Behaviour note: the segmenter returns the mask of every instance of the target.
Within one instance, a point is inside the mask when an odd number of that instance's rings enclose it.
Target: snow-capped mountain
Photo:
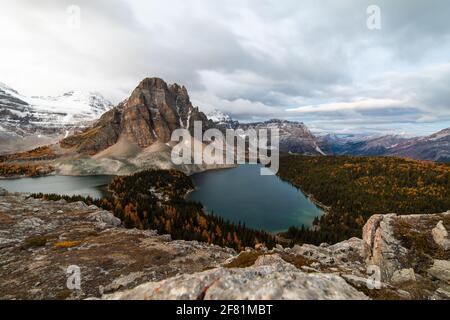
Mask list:
[[[389,149],[386,155],[389,155],[412,158],[420,160],[429,160],[439,162],[450,162],[450,127],[428,136],[410,139]]]
[[[228,115],[219,110],[216,109],[211,112],[207,114],[208,119],[216,123],[226,122],[231,121],[231,117]]]
[[[81,122],[97,119],[99,116],[113,107],[113,105],[99,94],[95,93],[84,93],[76,91],[68,92],[60,96],[52,97],[33,96],[29,97],[20,94],[13,89],[0,83],[0,112],[5,116],[2,120],[2,124],[9,122],[12,124],[23,123],[52,127],[58,127],[70,125],[77,125]]]
[[[353,135],[343,136],[332,134],[319,137],[319,143],[322,149],[328,154],[343,155],[366,156],[394,156],[433,161],[440,162],[450,162],[450,127],[429,136],[421,137],[409,137],[402,135],[381,135],[375,136]]]
[[[346,135],[326,134],[328,135],[318,137],[319,143],[323,150],[330,154],[343,155],[377,156],[384,155],[389,149],[409,140],[409,139],[401,135],[374,135],[372,134],[368,135],[360,134]]]
[[[231,116],[219,110],[215,109],[215,110],[207,114],[208,119],[212,121],[215,125],[222,129],[235,129],[239,126],[239,122],[235,120],[233,120]]]
[[[309,155],[325,155],[325,153],[320,147],[316,139],[304,123],[274,119],[268,121],[251,123],[240,123],[237,121],[232,119],[232,117],[216,109],[214,112],[208,114],[208,119],[212,121],[220,129],[240,129],[244,130],[253,129],[257,130],[262,129],[279,129],[280,147],[280,152],[295,153]]]
[[[260,129],[279,129],[280,147],[281,152],[309,155],[325,155],[325,152],[320,147],[315,137],[304,123],[301,122],[273,119],[268,121],[262,122],[243,124],[239,124],[239,128],[244,130],[251,129],[259,130]]]
[[[85,93],[74,91],[68,92],[60,96],[53,97],[31,96],[31,97],[23,95],[4,84],[0,83],[0,153],[6,153],[10,151],[21,151],[40,144],[51,142],[65,136],[89,125],[92,121],[97,119],[105,112],[109,110],[113,107],[112,103],[107,100],[99,94],[95,93]]]

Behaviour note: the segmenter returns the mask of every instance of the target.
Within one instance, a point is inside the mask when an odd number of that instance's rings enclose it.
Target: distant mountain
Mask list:
[[[38,145],[51,143],[64,136],[86,127],[103,113],[111,109],[113,105],[99,94],[95,93],[85,93],[73,91],[54,97],[41,97],[33,96],[29,97],[21,94],[6,85],[0,83],[0,147],[1,153],[15,152],[31,148]]]
[[[256,130],[268,128],[269,129],[278,129],[280,136],[280,152],[301,154],[306,155],[325,155],[325,152],[322,151],[315,137],[304,123],[274,119],[268,121],[244,124],[246,123],[239,124],[239,128],[244,130],[251,129],[256,129]]]
[[[409,139],[403,136],[393,135],[380,136],[366,135],[345,135],[327,134],[327,135],[319,137],[319,144],[323,150],[325,150],[328,154],[343,155],[377,156],[385,155],[388,150]]]
[[[394,146],[387,151],[385,155],[389,155],[412,158],[420,160],[429,160],[439,162],[450,162],[450,127],[429,136],[411,139]]]
[[[60,174],[76,175],[97,174],[129,174],[150,168],[175,169],[190,173],[227,166],[221,165],[208,165],[204,163],[196,165],[187,164],[175,165],[171,159],[172,148],[177,142],[171,142],[171,136],[175,129],[188,129],[193,136],[194,130],[194,121],[201,121],[204,131],[211,128],[225,129],[234,128],[249,129],[278,128],[280,132],[280,151],[318,156],[323,154],[314,137],[303,123],[277,120],[246,124],[240,124],[224,114],[215,113],[210,119],[196,107],[192,105],[186,88],[177,84],[169,84],[158,78],[146,78],[135,88],[128,99],[106,112],[96,121],[82,130],[62,139],[45,150],[51,159],[51,163],[56,172]],[[199,147],[194,150],[201,150],[206,145],[201,141],[194,140],[194,144]]]
[[[28,150],[40,145],[54,144],[52,148],[58,156],[70,157],[70,161],[59,167],[61,172],[81,174],[94,173],[131,173],[145,167],[170,167],[170,154],[173,144],[169,140],[174,129],[185,128],[193,133],[194,121],[202,121],[204,131],[209,128],[228,129],[265,129],[278,128],[280,133],[280,152],[310,155],[328,155],[395,156],[443,162],[450,162],[450,128],[427,137],[409,138],[399,135],[371,136],[354,134],[350,135],[329,134],[324,136],[314,136],[304,123],[274,119],[269,121],[249,123],[240,123],[227,114],[217,110],[207,115],[192,105],[186,88],[177,84],[169,85],[159,78],[146,78],[141,82],[127,99],[115,107],[100,95],[92,93],[69,92],[58,97],[29,97],[22,95],[6,85],[0,84],[0,153],[9,153]]]
[[[234,129],[238,128],[239,124],[239,122],[235,120],[233,120],[231,116],[222,112],[222,111],[216,109],[216,110],[207,114],[208,119],[212,121],[215,125],[221,129]]]
[[[420,137],[408,138],[404,136],[396,135],[375,136],[353,135],[340,135],[330,134],[318,137],[320,147],[329,154],[340,155],[369,156],[393,156],[411,158],[419,160],[426,160],[438,162],[450,162],[450,128],[425,137]]]
[[[215,125],[221,129],[240,129],[244,130],[251,129],[279,129],[280,137],[280,152],[291,153],[295,153],[307,155],[325,155],[325,152],[322,151],[316,139],[304,123],[274,119],[262,122],[246,123],[240,123],[221,111],[216,110],[208,115],[208,117]]]

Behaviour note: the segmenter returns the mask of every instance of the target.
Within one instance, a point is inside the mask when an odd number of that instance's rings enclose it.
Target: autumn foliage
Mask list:
[[[31,161],[52,160],[58,157],[57,156],[51,148],[50,146],[43,146],[32,150],[24,152],[7,155],[0,156],[0,162],[13,161]]]
[[[52,166],[48,165],[31,164],[9,163],[0,163],[0,176],[6,177],[23,176],[35,177],[44,175],[49,174],[54,170]]]
[[[356,236],[361,237],[362,228],[369,217],[375,214],[386,214],[390,213],[405,214],[421,214],[445,212],[450,209],[450,166],[428,162],[386,157],[311,157],[292,155],[281,156],[279,176],[283,179],[288,181],[304,192],[311,195],[321,203],[331,208],[327,214],[316,220],[314,230],[309,230],[305,228],[293,227],[284,235],[299,243],[305,242],[319,244],[323,242],[335,243]]]
[[[173,239],[192,240],[234,248],[241,251],[247,247],[253,247],[257,244],[263,244],[270,248],[276,244],[273,236],[265,232],[251,229],[240,223],[234,224],[217,216],[205,214],[200,203],[188,201],[184,198],[188,191],[194,188],[192,181],[189,177],[179,171],[149,170],[129,176],[120,176],[115,178],[108,187],[110,196],[99,200],[77,196],[73,197],[53,195],[33,195],[37,197],[43,197],[49,200],[57,200],[62,198],[68,201],[83,201],[89,204],[94,204],[107,210],[113,211],[115,215],[121,219],[127,228],[133,228],[157,230],[159,234],[170,234]]]

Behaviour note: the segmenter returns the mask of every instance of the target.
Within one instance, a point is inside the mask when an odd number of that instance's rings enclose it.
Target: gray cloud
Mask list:
[[[284,0],[213,1],[203,0],[181,1],[107,0],[51,0],[33,1],[20,0],[4,2],[0,14],[0,29],[9,31],[0,33],[1,51],[0,80],[27,94],[55,94],[74,89],[100,91],[115,102],[123,100],[143,77],[158,76],[168,81],[185,84],[190,91],[193,101],[206,111],[216,108],[230,113],[241,121],[275,117],[302,120],[319,130],[349,130],[373,127],[382,128],[399,128],[420,133],[449,126],[450,82],[450,23],[446,16],[450,10],[450,2],[443,0],[422,1],[418,0],[354,0],[342,1]],[[382,30],[372,32],[366,28],[366,8],[373,3],[381,8]],[[77,4],[81,9],[81,29],[68,29],[66,7]]]

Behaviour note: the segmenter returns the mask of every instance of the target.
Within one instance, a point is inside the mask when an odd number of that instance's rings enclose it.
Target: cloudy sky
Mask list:
[[[158,76],[171,83],[175,82],[186,85],[195,104],[205,111],[219,109],[242,121],[250,121],[277,117],[303,121],[315,131],[354,132],[386,132],[427,134],[450,126],[450,0],[320,0],[249,0],[245,1],[181,0],[127,0],[38,0],[0,0],[0,81],[27,95],[56,95],[71,90],[97,91],[116,103],[127,97],[140,80],[148,76]],[[377,5],[381,11],[381,29],[370,30],[367,26],[369,5]]]

